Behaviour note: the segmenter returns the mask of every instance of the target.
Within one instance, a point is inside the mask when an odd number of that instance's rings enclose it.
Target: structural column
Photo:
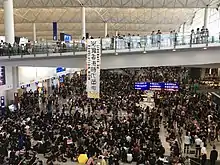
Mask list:
[[[105,29],[105,33],[104,37],[106,37],[108,34],[108,26],[107,22],[104,23]]]
[[[185,44],[185,28],[186,22],[184,22],[182,26],[182,36],[183,34],[182,39],[182,44]]]
[[[81,19],[82,27],[82,38],[85,37],[86,37],[86,25],[85,12],[85,7],[82,7],[81,10],[81,17],[82,21]]]
[[[18,66],[14,66],[13,68],[12,66],[12,73],[13,79],[12,77],[13,83],[13,89],[17,89],[19,86],[19,67]]]
[[[47,91],[48,89],[47,93],[50,94],[52,93],[52,79],[51,78],[46,80],[47,86]]]
[[[205,78],[206,68],[202,68],[201,70],[200,79],[203,80]]]
[[[220,77],[220,68],[218,68],[218,77]]]
[[[12,88],[11,90],[7,90],[6,95],[7,99],[5,99],[9,101],[14,100],[15,95],[17,92],[18,87],[19,89],[19,68],[16,66],[12,67],[11,68],[11,73],[8,74],[11,74],[12,78]]]
[[[14,21],[13,6],[13,0],[4,0],[4,19],[5,35],[5,40],[7,43],[14,44],[15,38],[14,25]]]
[[[203,26],[206,28],[207,28],[208,20],[208,5],[207,5],[204,12],[204,22]]]
[[[36,25],[37,24],[33,23],[33,40],[35,43],[36,39]]]
[[[118,31],[116,31],[115,34],[115,36],[118,36]]]

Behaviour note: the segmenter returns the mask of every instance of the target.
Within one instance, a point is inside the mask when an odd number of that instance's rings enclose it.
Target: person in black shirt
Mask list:
[[[218,150],[217,152],[216,147],[214,144],[213,149],[210,154],[210,159],[211,165],[215,165],[216,163],[216,161],[218,157]]]

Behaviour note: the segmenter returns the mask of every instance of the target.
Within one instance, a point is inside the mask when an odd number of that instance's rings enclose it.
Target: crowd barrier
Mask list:
[[[201,159],[196,158],[192,157],[191,159],[190,157],[190,162],[191,164],[189,165],[201,165]],[[207,159],[206,165],[207,165],[211,164],[210,159]],[[216,165],[220,165],[220,160],[217,160],[215,164]]]
[[[102,50],[112,50],[111,53],[119,53],[123,52],[136,51],[145,52],[147,51],[169,49],[173,50],[185,48],[207,47],[216,46],[220,46],[220,40],[219,35],[209,36],[204,36],[196,37],[188,34],[186,35],[177,35],[173,36],[167,35],[140,36],[128,36],[109,38],[101,38]],[[0,56],[9,56],[7,57],[16,56],[32,55],[36,56],[39,54],[45,54],[48,56],[51,54],[58,53],[61,55],[64,53],[71,52],[74,56],[78,52],[86,51],[86,41],[80,42],[68,43],[62,44],[55,42],[51,42],[47,42],[34,44],[28,44],[24,46],[15,46],[10,48],[6,46],[2,49],[0,49]]]

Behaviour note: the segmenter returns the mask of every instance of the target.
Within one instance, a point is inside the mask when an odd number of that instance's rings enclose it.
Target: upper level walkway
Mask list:
[[[194,65],[220,63],[220,42],[212,37],[201,38],[198,40],[186,40],[186,38],[190,36],[185,36],[180,39],[168,38],[164,39],[162,36],[160,41],[149,38],[142,38],[137,36],[130,41],[130,45],[126,38],[102,38],[102,68],[117,68],[134,67],[168,65],[168,66],[185,65]],[[27,46],[27,49],[19,47],[7,48],[1,51],[0,62],[1,60],[1,65],[20,66],[54,67],[59,66],[74,68],[85,68],[86,64],[86,57],[85,59],[86,52],[84,47],[83,49],[83,44],[71,44],[59,45],[56,43],[45,43],[29,46]]]
[[[212,64],[210,65],[216,64],[215,67],[218,63],[220,66],[220,47],[210,47],[207,49],[200,48],[188,49],[181,49],[174,51],[170,50],[150,51],[146,53],[135,51],[137,52],[131,52],[121,53],[116,56],[115,54],[109,53],[107,51],[103,53],[101,61],[101,69],[128,68],[142,67],[163,66],[195,66],[193,67],[200,66],[206,64]],[[17,58],[9,58],[1,60],[1,66],[22,66],[45,67],[56,67],[60,66],[70,68],[86,68],[86,60],[85,56],[81,55],[72,55],[72,53],[66,53],[59,56],[56,54],[52,54],[49,56],[44,56],[44,54],[37,56],[29,55]]]

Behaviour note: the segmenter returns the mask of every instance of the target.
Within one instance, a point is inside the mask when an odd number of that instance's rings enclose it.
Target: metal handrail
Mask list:
[[[193,42],[181,43],[181,40],[176,41],[169,37],[169,35],[164,35],[164,39],[162,36],[161,41],[155,40],[159,42],[151,42],[151,40],[149,36],[141,37],[141,39],[136,40],[138,39],[128,40],[125,35],[125,37],[115,38],[101,38],[102,42],[102,49],[105,50],[112,50],[116,55],[120,53],[122,49],[123,50],[129,51],[133,50],[142,51],[145,53],[149,50],[157,50],[165,48],[166,49],[167,48],[175,50],[176,49],[183,48],[182,46],[184,46],[184,48],[194,48],[201,47],[208,47],[209,45],[205,43],[218,43],[217,47],[218,46],[220,46],[220,41],[218,40],[214,41],[210,40],[207,40],[206,42],[201,42],[195,43]],[[0,55],[1,56],[8,56],[9,59],[13,56],[20,56],[22,57],[26,55],[34,55],[34,57],[37,57],[37,54],[46,54],[49,56],[54,53],[58,53],[61,55],[63,54],[61,53],[74,52],[73,55],[76,52],[86,51],[86,43],[83,47],[82,43],[68,43],[63,46],[62,44],[60,45],[56,43],[50,43],[46,42],[46,43],[33,44],[25,46],[21,46],[17,45],[16,46],[8,47],[7,46],[1,50]],[[189,37],[187,34],[185,37]],[[196,45],[194,46],[191,45]]]

